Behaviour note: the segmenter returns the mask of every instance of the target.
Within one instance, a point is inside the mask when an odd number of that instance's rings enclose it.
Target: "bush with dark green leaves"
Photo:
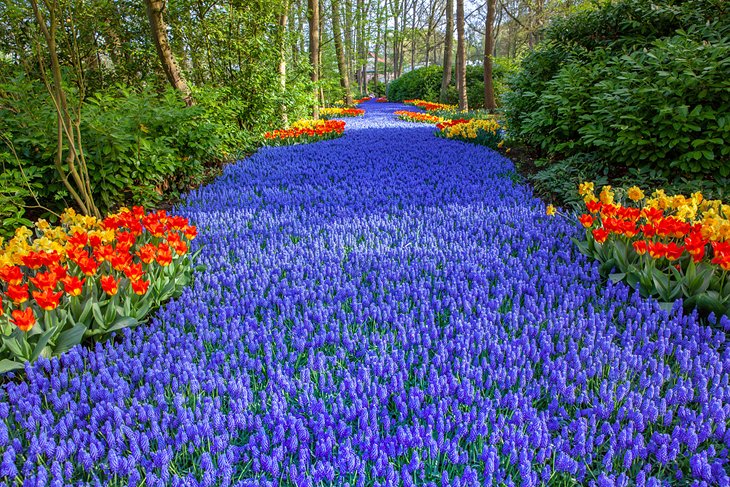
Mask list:
[[[697,179],[730,176],[730,55],[730,12],[727,3],[716,0],[662,1],[624,0],[609,3],[595,10],[581,12],[553,22],[546,32],[546,41],[523,60],[520,72],[511,79],[511,92],[505,96],[505,114],[512,136],[538,147],[554,161],[577,154],[587,154],[614,172],[625,172],[627,168],[648,168],[667,176],[672,173],[694,174]]]
[[[208,89],[195,105],[188,107],[177,92],[170,90],[160,93],[147,89],[137,91],[118,86],[111,89],[97,91],[83,102],[80,109],[82,146],[91,181],[91,187],[97,204],[103,212],[129,203],[152,206],[201,182],[207,166],[237,156],[239,150],[254,147],[255,138],[236,123],[237,100]],[[56,117],[50,98],[39,83],[31,83],[19,79],[2,85],[4,104],[0,109],[0,129],[4,143],[0,147],[0,161],[2,165],[0,199],[0,218],[8,229],[25,223],[25,207],[37,206],[35,213],[61,209],[71,205],[71,199],[56,173],[54,162],[57,148]]]

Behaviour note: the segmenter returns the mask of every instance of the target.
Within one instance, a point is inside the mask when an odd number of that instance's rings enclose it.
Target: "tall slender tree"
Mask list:
[[[311,73],[311,79],[314,86],[314,95],[312,115],[314,119],[319,119],[319,62],[320,40],[320,31],[319,0],[308,0],[309,43],[310,61],[312,70]]]
[[[443,74],[440,95],[440,102],[445,103],[447,99],[448,88],[451,82],[451,75],[453,60],[453,0],[447,0],[445,13],[446,19],[446,27],[444,45]]]
[[[459,110],[468,110],[468,105],[466,85],[466,48],[465,27],[464,0],[457,0],[457,76],[457,81],[459,97]]]
[[[41,57],[39,65],[43,81],[52,99],[57,119],[57,146],[54,165],[64,185],[81,211],[85,214],[99,217],[100,213],[94,200],[87,163],[81,141],[81,110],[80,105],[74,110],[69,101],[64,85],[62,68],[58,52],[57,37],[63,18],[57,1],[45,2],[47,18],[36,0],[30,0],[35,22],[39,27],[49,55],[51,74],[47,74],[44,61]]]
[[[282,9],[282,13],[278,16],[279,36],[279,80],[282,97],[286,92],[287,68],[286,70],[287,38],[287,29],[289,10],[289,0],[285,0]],[[282,102],[281,111],[282,123],[284,127],[288,127],[288,120],[287,107],[286,103]]]
[[[168,39],[168,28],[163,16],[165,8],[165,0],[145,0],[147,15],[150,26],[151,36],[156,48],[158,56],[164,72],[168,80],[172,86],[183,94],[188,104],[192,103],[191,91],[187,82],[175,58]]]
[[[496,0],[487,0],[487,13],[485,29],[483,69],[484,91],[484,98],[485,108],[490,111],[494,111],[496,107],[493,79],[493,61],[494,39],[493,31],[496,13]]]
[[[340,20],[340,0],[331,0],[332,12],[332,23],[335,47],[340,78],[340,84],[344,91],[346,104],[351,105],[353,100],[350,86],[349,75],[349,71],[346,59],[346,55],[343,43]]]

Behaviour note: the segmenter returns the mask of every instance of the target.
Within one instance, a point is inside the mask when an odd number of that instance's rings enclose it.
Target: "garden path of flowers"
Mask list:
[[[27,367],[27,378],[4,384],[0,390],[0,478],[4,485],[249,485],[284,486],[669,485],[728,485],[729,356],[725,333],[629,293],[627,286],[600,283],[596,266],[578,254],[571,241],[579,228],[565,220],[545,217],[545,207],[515,175],[511,161],[483,147],[434,137],[433,127],[395,120],[396,104],[365,103],[366,117],[350,120],[343,138],[314,144],[262,149],[250,158],[229,167],[215,183],[191,193],[179,211],[199,226],[202,270],[181,297],[162,308],[152,322],[94,350],[78,347],[60,358]]]

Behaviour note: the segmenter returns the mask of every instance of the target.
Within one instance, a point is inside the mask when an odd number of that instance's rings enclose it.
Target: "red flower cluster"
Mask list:
[[[453,105],[449,105],[437,103],[430,102],[422,100],[414,99],[409,100],[404,100],[403,104],[407,104],[419,107],[427,111],[448,110],[452,110],[455,108]]]
[[[353,117],[360,116],[364,115],[365,111],[364,109],[352,108],[342,108],[341,112],[343,116],[349,116]]]
[[[580,215],[579,220],[584,227],[591,229],[597,222],[601,225],[591,230],[592,235],[596,242],[603,243],[613,234],[631,239],[638,237],[640,238],[632,243],[633,249],[640,255],[648,254],[655,259],[665,258],[670,261],[679,260],[686,252],[697,263],[703,260],[711,244],[713,255],[712,263],[717,264],[725,270],[730,270],[730,242],[712,242],[703,235],[701,224],[690,224],[672,216],[666,216],[662,210],[651,207],[641,209],[613,204],[606,204],[596,201],[590,201],[585,204],[589,213]]]
[[[393,113],[403,120],[411,121],[415,122],[434,123],[441,122],[443,119],[439,117],[432,115],[424,113],[416,112],[405,110],[400,110]]]
[[[387,97],[380,97],[375,99],[376,102],[383,103],[388,102],[388,101]]]
[[[469,123],[469,120],[463,119],[454,119],[450,120],[447,120],[437,124],[436,126],[439,130],[443,130],[444,128],[453,126],[466,123]]]
[[[268,140],[279,139],[296,139],[304,137],[322,137],[331,134],[335,134],[339,135],[343,133],[345,128],[345,122],[340,120],[327,120],[313,127],[285,129],[280,129],[265,133],[264,138]]]
[[[65,241],[65,256],[55,252],[32,251],[21,257],[21,265],[0,266],[0,315],[3,301],[13,304],[12,321],[20,330],[27,331],[35,324],[34,310],[27,303],[31,297],[38,308],[49,312],[59,307],[65,294],[69,300],[83,295],[87,282],[98,282],[102,290],[109,296],[116,295],[123,278],[128,279],[135,294],[145,294],[150,284],[148,275],[153,265],[168,266],[175,257],[187,253],[189,240],[195,238],[197,231],[186,218],[169,215],[163,210],[147,214],[141,206],[109,216],[102,221],[102,230],[77,231]]]

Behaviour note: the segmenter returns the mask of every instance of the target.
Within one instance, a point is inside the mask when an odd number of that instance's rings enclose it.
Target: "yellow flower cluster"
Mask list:
[[[320,109],[320,116],[325,117],[337,117],[346,116],[350,117],[361,116],[365,114],[363,109],[347,107],[324,107]]]
[[[416,99],[412,99],[408,100],[403,101],[404,104],[416,106],[428,111],[446,110],[451,111],[456,110],[457,106],[452,105],[430,102],[424,100]]]
[[[698,191],[689,196],[681,195],[667,195],[663,189],[654,190],[649,198],[638,186],[633,186],[625,190],[615,190],[610,186],[603,186],[597,198],[595,194],[595,187],[593,182],[585,182],[580,184],[578,190],[585,203],[600,201],[603,205],[610,205],[615,204],[617,194],[626,198],[643,208],[654,208],[662,211],[665,216],[671,216],[679,220],[693,225],[698,224],[702,226],[702,235],[710,241],[730,241],[730,205],[724,203],[720,200],[711,200],[705,199],[702,193]]]
[[[478,136],[478,131],[480,130],[494,134],[501,128],[497,121],[489,119],[490,120],[471,120],[465,123],[460,123],[449,126],[444,126],[442,130],[443,134],[448,138],[460,138],[473,139]]]
[[[34,230],[24,226],[17,228],[12,239],[5,243],[0,238],[0,267],[14,265],[21,265],[22,257],[27,255],[31,252],[57,252],[63,259],[66,254],[66,247],[68,238],[78,232],[86,232],[90,237],[96,235],[106,244],[111,243],[115,237],[114,230],[103,230],[101,221],[94,217],[77,214],[73,209],[66,209],[60,218],[61,225],[53,226],[46,220],[41,219],[36,222]]]
[[[290,127],[292,129],[315,129],[319,127],[327,125],[327,120],[301,119],[292,123]]]

